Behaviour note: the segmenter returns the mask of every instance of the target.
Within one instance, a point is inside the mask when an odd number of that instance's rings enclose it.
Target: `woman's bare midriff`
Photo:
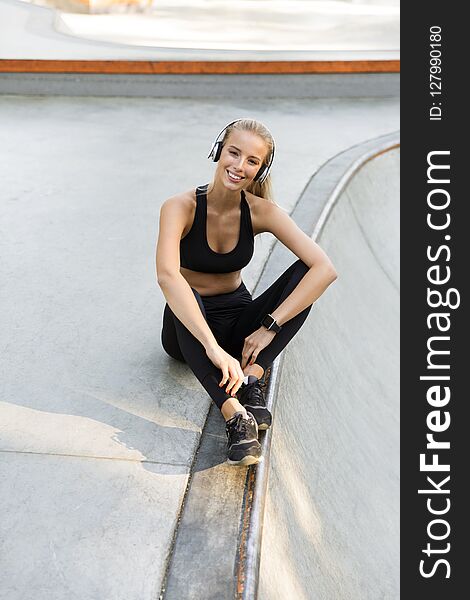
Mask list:
[[[209,296],[232,292],[236,290],[240,285],[242,281],[241,275],[241,271],[229,273],[205,273],[194,271],[180,266],[180,272],[191,287],[195,289],[201,296]]]

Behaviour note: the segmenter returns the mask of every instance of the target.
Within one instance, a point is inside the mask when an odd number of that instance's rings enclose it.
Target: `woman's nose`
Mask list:
[[[234,167],[241,170],[243,166],[244,161],[243,157],[237,157],[237,158],[234,163]]]

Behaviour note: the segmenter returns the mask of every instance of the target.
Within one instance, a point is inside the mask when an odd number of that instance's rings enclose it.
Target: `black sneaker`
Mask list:
[[[258,429],[255,418],[251,413],[247,411],[248,418],[244,418],[243,412],[238,412],[230,419],[226,423],[226,433],[228,438],[227,447],[227,462],[231,464],[244,466],[257,463],[262,459],[261,454],[261,446],[257,439],[258,435]]]
[[[248,411],[252,413],[256,420],[259,430],[266,430],[272,425],[272,416],[266,405],[263,392],[259,380],[257,380],[250,384],[243,383],[237,393],[237,397],[239,401]]]

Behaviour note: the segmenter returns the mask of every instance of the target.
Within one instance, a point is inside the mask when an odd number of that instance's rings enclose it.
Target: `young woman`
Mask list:
[[[162,346],[171,357],[187,363],[226,419],[228,463],[248,466],[261,460],[258,429],[267,429],[271,424],[271,415],[266,406],[259,380],[266,370],[303,324],[314,302],[338,276],[326,253],[297,226],[287,213],[271,200],[270,170],[275,150],[274,140],[267,128],[255,120],[239,119],[226,126],[216,139],[209,155],[217,164],[212,182],[168,198],[161,207],[156,259],[157,279],[167,302],[163,315]],[[299,258],[261,295],[254,300],[241,278],[241,270],[249,263],[254,251],[254,236],[269,231]]]

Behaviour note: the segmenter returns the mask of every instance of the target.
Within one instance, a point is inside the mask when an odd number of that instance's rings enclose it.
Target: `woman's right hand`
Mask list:
[[[213,364],[221,370],[223,375],[222,379],[219,383],[219,387],[223,387],[228,382],[226,390],[231,396],[235,396],[242,383],[244,378],[244,374],[239,361],[226,352],[224,349],[217,345],[206,349],[206,354]]]

